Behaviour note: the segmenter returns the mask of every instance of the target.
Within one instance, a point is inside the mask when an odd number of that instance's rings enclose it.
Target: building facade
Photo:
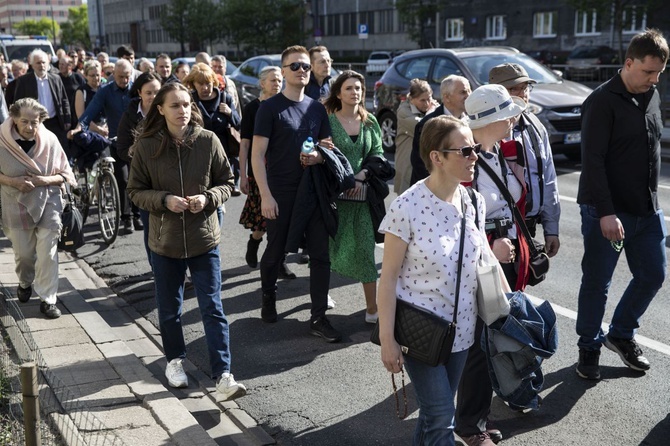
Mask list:
[[[39,21],[44,18],[52,19],[59,24],[66,22],[68,18],[68,9],[82,5],[82,0],[0,0],[0,33],[5,34],[20,34],[15,28],[16,24],[25,20],[30,19]]]
[[[542,51],[567,52],[579,45],[605,45],[617,48],[618,37],[613,25],[610,12],[578,11],[565,0],[450,0],[444,4],[435,15],[424,22],[424,40],[427,46],[448,48],[487,45],[513,46],[524,51]],[[339,58],[362,57],[375,50],[407,50],[419,48],[418,44],[408,38],[406,26],[399,16],[395,0],[305,0],[305,24],[314,31],[302,44],[309,46],[316,44],[326,45],[334,56]],[[138,54],[150,56],[163,52],[178,56],[181,47],[161,28],[160,17],[170,0],[88,0],[92,39],[112,52],[121,44],[131,44]],[[630,1],[624,13],[625,24],[622,41],[626,44],[632,35],[647,27],[657,27],[670,36],[670,3],[639,1]],[[237,52],[237,48],[229,47],[226,42],[218,42],[211,48],[185,48],[189,56],[204,49],[214,53],[223,53],[238,60],[252,55]],[[655,3],[654,9],[648,11],[646,3]],[[103,23],[92,24],[98,18],[104,19]],[[49,0],[25,0],[35,2]]]

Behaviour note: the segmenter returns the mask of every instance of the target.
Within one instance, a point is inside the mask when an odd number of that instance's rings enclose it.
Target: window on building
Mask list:
[[[600,33],[600,25],[598,22],[597,13],[595,9],[590,10],[582,11],[576,11],[575,16],[575,36],[586,35],[592,35]]]
[[[49,11],[46,11],[46,15],[49,17],[53,16],[52,15],[52,11],[51,10],[47,10]]]
[[[556,37],[557,33],[557,11],[548,11],[546,12],[539,12],[534,14],[533,31],[533,35],[535,38]]]
[[[491,40],[502,40],[506,39],[506,16],[502,15],[496,15],[494,16],[487,16],[486,23],[486,39]]]
[[[341,34],[341,27],[340,14],[332,14],[327,16],[327,25],[328,35],[332,36]]]
[[[359,12],[359,23],[362,24],[366,24],[369,32],[374,32],[375,28],[375,21],[374,12],[372,11],[361,11],[363,12]]]
[[[65,17],[66,15],[64,11],[59,11],[59,16],[61,17]]]
[[[26,17],[30,17],[32,12],[33,11],[28,10],[26,12],[25,10],[25,15]]]
[[[342,31],[343,35],[353,35],[357,33],[356,13],[342,13]]]
[[[394,32],[394,23],[395,9],[390,9],[386,10],[382,10],[377,13],[379,18],[378,23],[378,27],[376,31],[380,33],[390,33]]]
[[[35,0],[35,4],[38,5],[40,4],[40,0]]]
[[[464,36],[464,22],[463,18],[451,18],[446,20],[446,32],[445,41],[459,41],[463,40]]]
[[[647,26],[647,14],[645,8],[639,5],[637,6],[628,6],[623,10],[622,21],[622,29],[623,33],[638,33],[644,31]]]

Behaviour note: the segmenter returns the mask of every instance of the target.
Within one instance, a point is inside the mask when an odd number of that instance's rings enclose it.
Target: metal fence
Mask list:
[[[49,369],[41,353],[36,344],[20,309],[14,300],[10,300],[11,294],[6,288],[0,286],[0,325],[3,331],[3,339],[0,343],[0,446],[30,445],[31,435],[26,435],[22,396],[26,389],[21,389],[19,373],[22,364],[35,363],[37,367],[37,385],[40,423],[38,429],[42,445],[95,446],[125,446],[124,442],[112,431],[104,426],[102,422],[86,409],[85,405],[79,401],[69,387]]]

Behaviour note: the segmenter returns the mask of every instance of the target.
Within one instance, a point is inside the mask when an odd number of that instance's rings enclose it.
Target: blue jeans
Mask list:
[[[453,446],[455,442],[453,434],[455,409],[454,398],[467,357],[468,349],[460,352],[452,353],[446,366],[432,367],[404,355],[405,365],[414,387],[419,407],[419,414],[413,440],[413,446]]]
[[[632,340],[639,325],[639,320],[664,282],[667,262],[665,251],[665,239],[667,234],[663,212],[659,210],[643,218],[627,213],[616,213],[625,230],[624,249],[628,265],[633,277],[617,305],[608,332],[614,337]],[[589,350],[598,350],[603,343],[605,336],[601,328],[612,277],[620,254],[614,250],[609,241],[603,237],[600,225],[600,219],[594,207],[586,205],[580,205],[582,220],[582,232],[584,240],[584,253],[582,261],[582,280],[578,300],[578,312],[576,330],[579,336],[578,347]]]
[[[177,358],[185,358],[186,352],[181,320],[183,303],[183,296],[186,267],[190,271],[204,327],[206,341],[213,379],[230,370],[229,327],[221,302],[221,281],[219,248],[217,247],[204,254],[192,258],[178,259],[162,256],[152,251],[151,253],[154,272],[156,298],[158,310],[159,324],[164,350],[168,361]]]

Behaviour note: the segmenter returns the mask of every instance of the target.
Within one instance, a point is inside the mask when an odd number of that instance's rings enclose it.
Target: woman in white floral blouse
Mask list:
[[[485,215],[484,199],[477,193],[477,206],[473,205],[466,190],[460,183],[472,181],[478,148],[467,125],[450,116],[441,116],[428,121],[423,130],[420,142],[420,154],[431,175],[418,182],[394,200],[380,228],[385,234],[385,244],[378,300],[382,360],[387,370],[396,374],[405,366],[414,386],[420,410],[414,438],[414,445],[453,445],[454,397],[469,348],[473,343],[477,316],[476,293],[476,262],[482,249],[487,249],[484,233],[475,225],[475,214],[482,223]],[[432,367],[402,354],[394,335],[396,298],[426,309],[448,321],[452,321],[456,292],[455,277],[458,271],[459,241],[465,236],[458,306],[456,337],[448,364]],[[465,205],[466,221],[465,234],[462,230],[462,200]]]

